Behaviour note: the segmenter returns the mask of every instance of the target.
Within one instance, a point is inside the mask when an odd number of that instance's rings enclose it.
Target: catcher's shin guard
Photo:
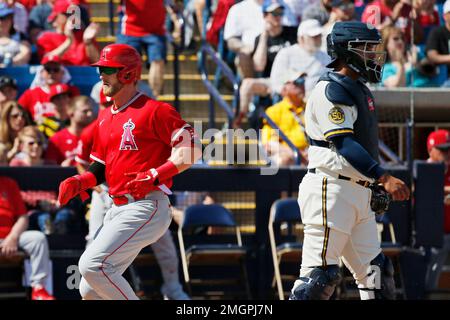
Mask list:
[[[335,288],[341,280],[341,276],[339,268],[337,265],[330,265],[326,267],[315,267],[310,273],[309,277],[300,277],[295,282],[290,294],[289,300],[329,300],[334,291]]]
[[[368,275],[358,286],[360,292],[361,298],[381,300],[396,300],[395,291],[394,270],[392,261],[382,253],[379,253],[370,263],[370,270]]]

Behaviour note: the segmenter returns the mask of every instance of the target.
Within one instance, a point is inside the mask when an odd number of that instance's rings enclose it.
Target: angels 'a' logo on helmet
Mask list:
[[[123,126],[124,132],[123,132],[120,146],[119,150],[138,150],[138,148],[133,136],[132,132],[135,127],[135,125],[130,118]]]

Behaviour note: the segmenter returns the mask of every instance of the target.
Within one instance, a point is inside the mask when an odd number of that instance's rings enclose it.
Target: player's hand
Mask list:
[[[1,255],[8,256],[6,257],[11,256],[17,252],[18,250],[18,244],[17,239],[11,237],[7,237],[1,242],[0,247],[0,251]]]
[[[60,206],[63,206],[68,203],[68,202],[82,191],[81,186],[81,181],[73,176],[74,177],[70,177],[65,180],[60,184],[59,189],[58,202]]]
[[[127,190],[133,197],[137,198],[141,198],[154,189],[155,185],[158,175],[157,171],[155,169],[151,169],[143,172],[133,172],[125,173],[125,176],[133,178],[133,180],[129,181],[125,186]]]
[[[404,201],[409,199],[410,195],[410,191],[409,189],[403,181],[388,174],[384,174],[379,180],[379,181],[383,186],[387,192],[391,195],[394,201]]]

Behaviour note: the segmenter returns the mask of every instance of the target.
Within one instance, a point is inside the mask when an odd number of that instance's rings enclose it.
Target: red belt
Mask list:
[[[112,199],[114,204],[118,206],[127,204],[144,199],[145,197],[146,196],[139,198],[135,198],[130,195],[122,195],[116,196],[110,195],[110,196]]]

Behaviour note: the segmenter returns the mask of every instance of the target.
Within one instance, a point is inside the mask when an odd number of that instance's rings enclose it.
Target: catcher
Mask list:
[[[409,199],[410,191],[404,182],[390,175],[379,165],[377,112],[372,95],[364,82],[379,82],[386,52],[376,51],[381,39],[379,32],[360,22],[337,22],[327,39],[328,53],[333,61],[328,65],[335,72],[328,72],[322,76],[308,99],[305,116],[306,132],[310,139],[308,172],[300,184],[298,200],[305,229],[300,277],[296,280],[291,291],[290,300],[304,300],[329,299],[341,278],[338,265],[340,257],[351,272],[358,286],[361,299],[395,299],[392,262],[381,252],[374,213],[383,213],[388,207],[390,200],[401,201]]]

